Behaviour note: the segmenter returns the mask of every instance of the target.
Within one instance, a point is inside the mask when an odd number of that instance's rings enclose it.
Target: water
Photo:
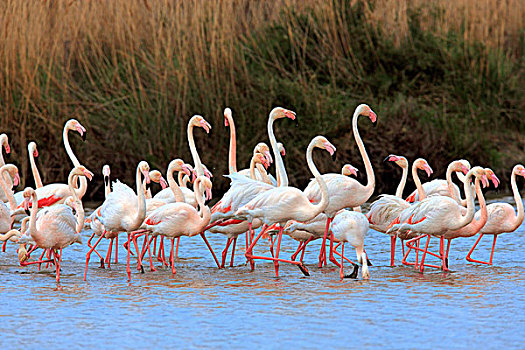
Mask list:
[[[45,349],[66,347],[73,348],[174,348],[179,345],[185,348],[225,348],[233,345],[238,348],[280,348],[284,347],[317,348],[324,346],[339,348],[436,348],[521,348],[525,337],[525,284],[523,278],[525,267],[525,255],[521,246],[525,233],[525,224],[514,233],[504,234],[498,238],[493,266],[483,266],[467,262],[464,258],[476,238],[453,240],[449,259],[452,272],[446,273],[429,268],[422,274],[407,266],[389,267],[389,237],[371,230],[366,240],[367,252],[372,262],[370,280],[339,280],[338,268],[329,266],[318,270],[316,264],[320,241],[312,242],[304,258],[312,276],[304,277],[297,267],[281,264],[281,278],[274,278],[273,263],[258,262],[254,273],[244,263],[242,244],[238,244],[235,267],[218,270],[200,237],[182,238],[177,264],[177,273],[174,277],[168,268],[142,274],[133,269],[131,282],[127,283],[124,249],[119,247],[119,263],[110,270],[98,268],[98,259],[92,257],[87,282],[82,281],[89,231],[83,232],[84,245],[74,245],[64,250],[60,287],[56,284],[54,270],[18,266],[15,246],[10,244],[6,253],[0,253],[0,322],[4,331],[0,335],[0,349],[38,348]],[[488,261],[493,237],[485,236],[472,257]],[[224,237],[207,234],[216,253],[220,254],[226,241]],[[298,244],[288,238],[283,238],[282,256],[290,256]],[[257,251],[267,254],[267,245],[260,245]],[[105,253],[108,241],[100,243],[100,251]],[[345,252],[350,259],[356,256],[348,247]],[[434,252],[439,240],[433,239]]]

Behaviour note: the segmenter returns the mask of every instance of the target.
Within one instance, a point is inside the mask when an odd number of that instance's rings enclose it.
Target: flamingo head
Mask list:
[[[35,158],[39,156],[38,149],[37,151],[37,146],[35,142],[31,141],[28,145],[28,151],[31,155],[32,153],[34,158],[35,156]]]
[[[356,109],[357,114],[360,115],[368,116],[372,122],[375,127],[377,124],[377,116],[375,112],[367,105],[365,104],[360,104]]]
[[[328,151],[332,157],[332,158],[336,158],[334,156],[336,151],[336,147],[332,144],[323,136],[317,136],[312,140],[311,144],[313,144],[315,148],[316,147],[324,149]]]
[[[7,154],[9,154],[11,151],[10,146],[8,141],[8,137],[6,133],[0,135],[0,142],[1,146],[3,146]]]
[[[432,168],[430,166],[426,160],[422,158],[418,158],[415,162],[414,160],[414,165],[417,169],[424,170],[427,174],[428,177],[430,177],[433,172]]]
[[[256,163],[264,164],[263,165],[265,168],[266,169],[268,168],[269,164],[266,158],[263,154],[259,153],[257,153],[253,156],[253,161]]]
[[[197,177],[197,173],[195,169],[192,169],[192,175],[191,182],[194,183],[194,181],[195,181]]]
[[[150,168],[149,164],[145,161],[141,161],[138,166],[138,168],[144,177],[145,181],[146,184],[150,184],[151,180],[149,174]]]
[[[210,179],[205,176],[199,176],[196,181],[197,185],[198,186],[202,186],[204,187],[205,195],[206,200],[210,200],[212,197],[212,193],[211,191],[212,187],[212,183]]]
[[[190,164],[182,164],[181,169],[188,177],[192,177],[191,176],[193,169]]]
[[[282,157],[283,155],[283,158],[286,154],[286,151],[284,145],[282,143],[278,142],[277,145],[279,151]]]
[[[25,244],[20,244],[18,249],[17,250],[19,261],[21,263],[25,262],[28,258],[28,253]],[[22,238],[21,236],[19,239],[20,242],[20,238]]]
[[[524,177],[525,177],[525,167],[523,165],[519,164],[515,166],[513,172],[517,175]]]
[[[168,183],[167,182],[163,177],[160,171],[156,170],[153,170],[149,172],[149,174],[150,180],[161,185],[162,189],[164,189],[168,187]]]
[[[76,175],[84,176],[90,180],[92,180],[93,176],[93,173],[83,166],[76,166],[71,172],[71,174]]]
[[[33,188],[29,187],[28,187],[24,189],[23,194],[24,201],[23,203],[23,207],[28,214],[29,216],[28,210],[29,212],[29,206],[32,200],[32,196],[35,192]]]
[[[209,133],[212,127],[211,126],[202,116],[198,115],[194,115],[190,121],[190,125],[201,127],[207,132],[205,133]]]
[[[492,169],[488,168],[485,168],[485,174],[488,179],[492,181],[495,188],[499,187],[500,181],[495,174]]]
[[[15,165],[11,164],[6,164],[8,165],[4,165],[4,167],[8,173],[13,179],[13,186],[15,187],[19,185],[20,183],[20,179],[18,169]]]
[[[230,108],[225,108],[224,113],[224,123],[227,128],[229,125],[229,119],[232,119],[232,112]]]
[[[352,175],[357,177],[357,175],[358,169],[353,166],[350,164],[345,164],[342,169],[342,175],[346,176],[350,176]]]
[[[257,144],[254,149],[254,156],[256,153],[260,153],[263,154],[266,158],[269,164],[271,164],[273,161],[270,151],[270,149],[266,143],[262,142],[261,142]]]
[[[110,169],[109,165],[104,165],[102,171],[105,186],[109,186],[110,182]]]
[[[210,179],[214,176],[213,175],[203,163],[203,167],[204,175],[209,179]]]
[[[87,140],[86,139],[86,134],[87,132],[85,128],[75,119],[70,119],[66,124],[66,130],[76,130],[81,136],[83,141]]]
[[[290,110],[280,107],[275,107],[270,113],[270,118],[277,119],[285,118],[289,118],[292,120],[296,120],[296,113]]]
[[[406,158],[405,157],[392,154],[391,154],[385,158],[384,161],[390,161],[394,162],[399,166],[402,168],[407,168],[408,166],[408,162]]]

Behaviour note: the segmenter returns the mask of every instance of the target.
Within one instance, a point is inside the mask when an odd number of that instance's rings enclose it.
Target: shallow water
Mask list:
[[[1,348],[113,347],[124,348],[152,347],[169,348],[179,345],[186,347],[222,347],[232,344],[239,348],[280,348],[286,346],[313,348],[328,346],[339,348],[436,348],[521,348],[525,339],[525,284],[522,276],[525,271],[525,255],[521,247],[525,234],[525,224],[517,232],[502,235],[498,238],[493,266],[483,266],[467,262],[464,258],[477,237],[453,240],[449,260],[451,272],[447,274],[428,267],[422,275],[412,267],[400,266],[400,253],[396,258],[398,267],[389,267],[389,237],[371,230],[366,239],[366,250],[372,263],[370,280],[339,280],[338,269],[333,264],[319,270],[316,265],[320,241],[312,242],[304,258],[312,276],[304,277],[297,267],[281,264],[280,278],[274,278],[273,263],[259,262],[253,273],[244,263],[243,244],[238,244],[234,268],[218,269],[200,237],[182,238],[176,265],[177,274],[173,276],[168,268],[142,274],[133,269],[132,281],[128,284],[125,269],[125,249],[119,247],[119,265],[111,264],[111,270],[98,268],[99,263],[94,254],[89,267],[88,282],[82,281],[88,231],[83,232],[84,245],[74,245],[64,250],[60,286],[56,285],[54,271],[49,268],[39,272],[36,266],[18,267],[15,245],[9,244],[6,253],[0,253],[0,290],[3,302],[0,307],[0,322],[4,330],[0,336]],[[488,261],[493,237],[485,236],[472,257]],[[210,242],[219,256],[226,241],[224,237],[207,234]],[[298,244],[286,236],[282,245],[282,256],[289,257]],[[109,241],[102,240],[100,250],[104,255]],[[267,244],[262,244],[256,251],[267,254]],[[354,261],[355,254],[347,246],[346,255]],[[438,239],[433,239],[431,245],[436,250]]]

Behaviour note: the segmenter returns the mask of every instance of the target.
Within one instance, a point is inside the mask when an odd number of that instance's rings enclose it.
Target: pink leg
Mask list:
[[[427,235],[427,239],[425,247],[421,261],[420,268],[420,272],[423,272],[424,270],[424,262],[426,255],[426,254],[428,251],[428,247],[430,239],[430,235]]]
[[[274,248],[274,243],[275,243],[272,235],[271,234],[269,238],[271,243],[271,244],[269,249],[272,257],[274,257],[274,251],[273,246]]]
[[[337,262],[337,261],[333,254],[333,250],[334,236],[332,232],[330,234],[330,256],[329,260],[337,266],[339,267],[339,262]],[[325,253],[326,255],[326,252]]]
[[[95,235],[95,233],[93,233],[88,240],[87,244],[89,248],[93,247],[91,245],[91,241],[92,239]],[[103,259],[100,253],[96,250],[94,250],[97,255],[98,255],[101,260],[102,261],[101,266],[103,265]]]
[[[115,239],[115,264],[118,264],[118,236],[116,236]]]
[[[113,237],[110,241],[108,248],[107,255],[106,253],[106,258],[105,260],[109,270],[112,267],[110,266],[111,262],[111,255],[113,243],[114,238]]]
[[[343,256],[344,258],[344,242],[342,242],[341,260],[340,265],[340,277],[342,281],[344,278],[344,270],[343,272],[344,261]]]
[[[176,270],[174,264],[174,254],[170,254],[170,263],[173,276],[174,275],[176,274]],[[174,244],[174,240],[172,238],[171,245],[171,249],[172,253],[173,253]]]
[[[395,255],[395,244],[397,236],[398,235],[392,235],[391,238],[391,267],[394,267],[395,265],[394,261]]]
[[[497,235],[494,235],[493,243],[490,257],[489,264],[490,265],[492,265],[493,256],[495,248],[496,241],[497,237]]]
[[[321,247],[321,251],[319,257],[319,266],[320,268],[323,266],[323,262],[326,267],[326,241],[330,225],[331,221],[331,217],[330,219],[328,216],[322,243]]]
[[[313,239],[310,237],[304,244],[302,248],[302,251],[300,261],[302,264],[304,256],[306,247],[308,243],[312,241]]]
[[[86,255],[86,263],[85,268],[84,281],[86,281],[88,268],[88,264],[90,259],[91,254],[95,249],[96,247],[100,242],[104,236],[104,234],[103,233],[95,243],[91,249],[90,249]],[[128,251],[129,253],[129,250]]]
[[[130,252],[131,250],[129,246],[131,242],[131,233],[127,233],[128,236],[127,245],[129,249],[127,249],[127,265],[126,269],[128,277],[128,283],[131,279],[130,260]]]
[[[231,258],[230,267],[233,267],[234,262],[234,258],[235,254],[236,244],[237,237],[236,235],[233,239],[233,245],[232,249]]]
[[[296,250],[292,255],[291,258],[292,261],[296,261],[295,260],[298,254],[301,250],[303,245],[305,242],[299,242],[298,248]]]
[[[152,256],[150,246],[151,242],[153,238],[153,236],[152,236],[147,244],[147,249],[149,254],[150,270],[151,272],[155,272],[156,270],[153,264],[152,260]],[[145,241],[147,237],[148,236],[146,236]]]
[[[180,239],[180,235],[178,238],[177,236],[177,241],[175,253],[175,258],[178,258],[178,254]]]
[[[141,262],[139,248],[138,249],[137,235],[132,235],[133,242],[137,253],[137,270],[141,270],[143,271],[142,263]]]
[[[277,259],[279,259],[280,248],[283,230],[283,228],[281,225],[280,227],[277,246],[275,259],[276,258]],[[279,264],[278,260],[275,260],[274,263],[276,275],[276,277],[279,277]]]
[[[223,268],[225,267],[225,263],[228,250],[229,247],[233,239],[231,237],[227,239],[227,242],[225,248],[222,253],[221,268]]]
[[[444,244],[444,237],[443,234],[440,238],[440,242],[442,259],[442,267],[443,271],[449,271],[446,261],[446,254]],[[449,241],[450,243],[450,240]]]
[[[347,261],[353,265],[355,265],[355,263],[346,257],[341,253],[337,252],[337,247],[342,243],[338,243],[334,249],[334,254],[341,256],[341,258],[342,258]]]
[[[213,257],[216,263],[218,268],[220,268],[220,265],[214,252],[211,246],[206,238],[204,233],[201,233],[200,235],[206,244],[208,248],[212,254]]]

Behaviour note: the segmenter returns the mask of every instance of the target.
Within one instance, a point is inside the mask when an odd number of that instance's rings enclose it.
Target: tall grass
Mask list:
[[[396,181],[386,177],[392,170],[376,161],[393,152],[427,157],[436,169],[443,169],[452,158],[463,157],[495,167],[503,175],[514,162],[523,160],[525,122],[523,93],[524,5],[518,0],[496,2],[464,0],[450,1],[344,1],[298,0],[262,1],[235,0],[191,1],[143,0],[30,2],[19,0],[8,0],[0,3],[0,62],[0,129],[10,135],[16,160],[26,158],[25,144],[32,139],[39,143],[44,180],[64,179],[70,166],[60,144],[62,123],[73,115],[89,129],[88,143],[73,142],[82,163],[97,171],[106,161],[113,166],[113,175],[131,181],[132,169],[142,157],[162,170],[174,156],[190,160],[185,125],[193,113],[201,114],[215,126],[211,135],[195,134],[203,159],[218,175],[226,172],[227,131],[222,125],[222,110],[227,105],[233,109],[239,136],[238,165],[246,164],[253,145],[266,137],[266,115],[273,106],[282,105],[296,110],[303,127],[296,128],[285,122],[276,124],[278,137],[288,149],[287,162],[294,185],[303,185],[310,176],[304,166],[304,147],[311,137],[322,132],[338,146],[339,162],[335,164],[318,156],[322,171],[335,171],[344,160],[360,166],[360,159],[351,135],[349,118],[357,103],[368,102],[378,113],[381,125],[373,131],[365,121],[360,126],[378,173],[379,190]],[[225,189],[228,183],[218,178],[214,188]],[[22,173],[28,175],[27,161],[20,162]]]

